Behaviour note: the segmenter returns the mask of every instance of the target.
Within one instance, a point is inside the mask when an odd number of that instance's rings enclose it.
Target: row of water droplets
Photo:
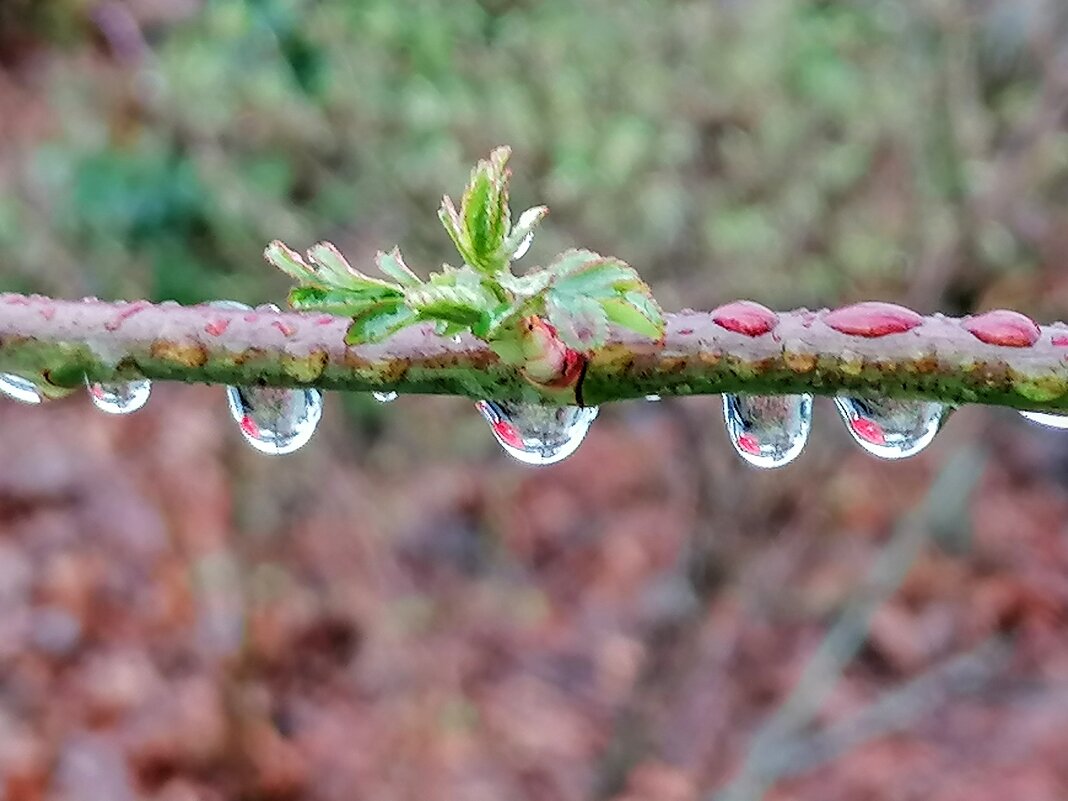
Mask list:
[[[758,468],[779,468],[798,458],[807,442],[812,424],[813,397],[809,394],[772,396],[724,394],[723,413],[728,436],[739,456]],[[598,414],[598,408],[484,400],[475,404],[501,446],[509,455],[526,464],[547,465],[561,461],[576,451]],[[259,452],[278,455],[296,451],[310,440],[322,416],[323,396],[319,389],[227,386],[226,391],[230,412],[247,442]],[[854,440],[867,452],[884,459],[906,458],[922,451],[934,438],[948,414],[948,407],[935,402],[838,397],[833,401]],[[146,405],[152,388],[148,379],[109,383],[86,382],[89,396],[97,409],[112,414],[129,414]],[[13,399],[30,404],[40,403],[42,398],[33,382],[13,374],[0,374],[0,392]],[[1020,414],[1033,422],[1059,429],[1068,429],[1068,416],[1024,411]],[[373,392],[375,399],[385,404],[397,398],[396,392]],[[248,309],[246,305],[218,300],[218,307]],[[649,395],[646,400],[659,400],[659,396]]]

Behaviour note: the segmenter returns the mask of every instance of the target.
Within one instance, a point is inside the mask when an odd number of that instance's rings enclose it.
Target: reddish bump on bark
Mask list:
[[[104,327],[107,331],[113,332],[119,329],[124,322],[133,316],[143,311],[151,305],[148,302],[142,301],[124,307],[113,319],[106,322]]]
[[[683,328],[678,331],[678,334],[684,336],[693,335],[693,328]]]
[[[850,422],[850,426],[857,436],[865,441],[875,445],[885,445],[886,441],[883,429],[879,424],[871,420],[863,418],[856,418]]]
[[[272,321],[272,326],[278,330],[286,337],[291,337],[297,332],[297,328],[291,324],[278,320]]]
[[[328,325],[334,322],[336,318],[330,315],[323,315],[316,320],[317,324],[322,326],[323,325]]]
[[[204,327],[205,332],[212,336],[221,336],[227,329],[229,325],[229,320],[215,320],[206,324]]]
[[[743,434],[737,438],[737,444],[741,449],[754,456],[759,456],[761,453],[759,442],[756,437],[750,434]]]
[[[774,312],[761,304],[751,301],[741,300],[722,305],[710,313],[714,322],[721,327],[731,332],[755,337],[769,333],[778,322],[778,315]]]
[[[251,312],[245,315],[241,318],[247,323],[254,323],[259,320],[259,316],[256,312]]]
[[[47,321],[51,321],[55,316],[56,310],[54,306],[44,306],[39,309],[39,313],[43,319]]]
[[[994,310],[963,321],[962,326],[979,340],[987,344],[1008,347],[1028,347],[1033,345],[1039,340],[1040,328],[1036,323],[1025,315],[1009,310]]]
[[[1056,347],[1068,347],[1068,333],[1063,334],[1054,334],[1051,339],[1051,344]]]
[[[874,338],[894,334],[905,333],[922,324],[924,318],[913,310],[894,304],[882,302],[862,302],[830,311],[824,316],[823,321],[827,326],[840,333],[869,338]]]

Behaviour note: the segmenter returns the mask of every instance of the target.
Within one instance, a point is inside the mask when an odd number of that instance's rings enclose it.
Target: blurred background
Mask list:
[[[507,459],[467,400],[407,396],[385,407],[364,396],[331,394],[319,434],[297,455],[270,459],[244,446],[218,388],[158,384],[147,409],[126,419],[97,414],[82,394],[39,408],[0,405],[0,799],[186,800],[203,799],[658,799],[885,799],[1042,801],[1068,795],[1068,434],[1035,427],[1007,410],[964,408],[923,454],[901,463],[879,462],[853,446],[829,404],[821,401],[807,452],[783,471],[754,471],[732,453],[715,397],[606,407],[579,453],[558,467],[532,469]],[[479,0],[4,0],[0,6],[0,289],[66,296],[279,302],[287,285],[259,256],[272,237],[300,246],[331,238],[358,264],[395,242],[424,273],[452,255],[434,214],[443,192],[458,193],[472,163],[499,143],[513,145],[514,209],[545,201],[553,210],[524,265],[577,245],[622,257],[643,271],[666,308],[706,308],[742,296],[782,309],[876,298],[954,314],[1006,305],[1052,322],[1068,305],[1068,5],[1059,0]]]

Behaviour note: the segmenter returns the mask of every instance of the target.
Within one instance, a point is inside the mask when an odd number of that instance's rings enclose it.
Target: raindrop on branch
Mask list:
[[[800,455],[807,441],[811,427],[813,399],[811,395],[760,396],[725,394],[723,398],[723,413],[728,435],[738,454],[747,462],[757,467],[768,469],[784,466]]]
[[[1021,416],[1040,425],[1056,429],[1068,429],[1068,415],[1045,413],[1026,411],[1020,411]]]
[[[496,439],[507,453],[524,464],[547,465],[559,462],[571,455],[581,443],[598,413],[598,407],[553,406],[530,403],[489,401],[476,402],[476,407],[490,426]]]
[[[290,389],[270,387],[228,387],[226,389],[231,415],[238,424],[245,439],[253,448],[265,454],[280,455],[291,453],[299,449],[311,439],[322,416],[323,402],[322,393],[316,389]]]
[[[41,404],[42,398],[35,384],[20,376],[8,373],[0,373],[0,392],[15,400],[28,404]]]
[[[377,402],[385,404],[390,403],[397,399],[398,395],[397,391],[376,391],[371,394]]]
[[[657,402],[661,401],[661,396],[658,394],[649,394],[644,396],[644,399],[649,402]]]
[[[324,395],[317,389],[293,389],[270,387],[250,387],[226,386],[226,393],[232,417],[238,424],[245,440],[256,450],[269,455],[282,455],[296,451],[308,442],[314,434],[322,415]],[[231,310],[250,310],[250,306],[233,300],[217,300],[210,303],[213,307]],[[258,308],[270,311],[278,311],[277,305],[267,304]]]
[[[917,454],[933,440],[947,414],[947,407],[936,402],[887,399],[852,398],[839,396],[835,398],[836,407],[854,439],[863,449],[876,456],[885,459],[901,459]]]
[[[147,378],[122,382],[86,382],[89,395],[92,402],[98,409],[106,413],[119,415],[132,413],[142,408],[147,402],[150,396],[151,388],[151,382]]]

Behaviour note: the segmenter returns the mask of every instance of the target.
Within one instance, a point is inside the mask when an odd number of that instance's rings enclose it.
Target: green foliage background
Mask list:
[[[580,245],[627,259],[652,281],[666,307],[703,306],[744,295],[781,307],[880,296],[953,312],[1004,301],[1047,315],[1068,297],[1064,279],[1044,276],[1063,233],[1068,141],[1056,113],[1049,122],[1050,80],[1041,78],[1058,42],[1034,3],[857,2],[652,2],[648,0],[428,2],[272,0],[88,6],[68,0],[13,5],[0,18],[4,38],[20,42],[17,86],[23,103],[46,106],[31,134],[7,148],[0,211],[0,251],[7,289],[196,301],[220,296],[259,302],[283,297],[284,285],[259,259],[264,244],[276,236],[299,246],[330,237],[359,264],[378,248],[401,242],[415,269],[434,267],[450,252],[434,213],[443,191],[458,192],[472,161],[500,142],[514,146],[516,208],[544,201],[553,211],[529,259],[540,263],[564,247]]]

